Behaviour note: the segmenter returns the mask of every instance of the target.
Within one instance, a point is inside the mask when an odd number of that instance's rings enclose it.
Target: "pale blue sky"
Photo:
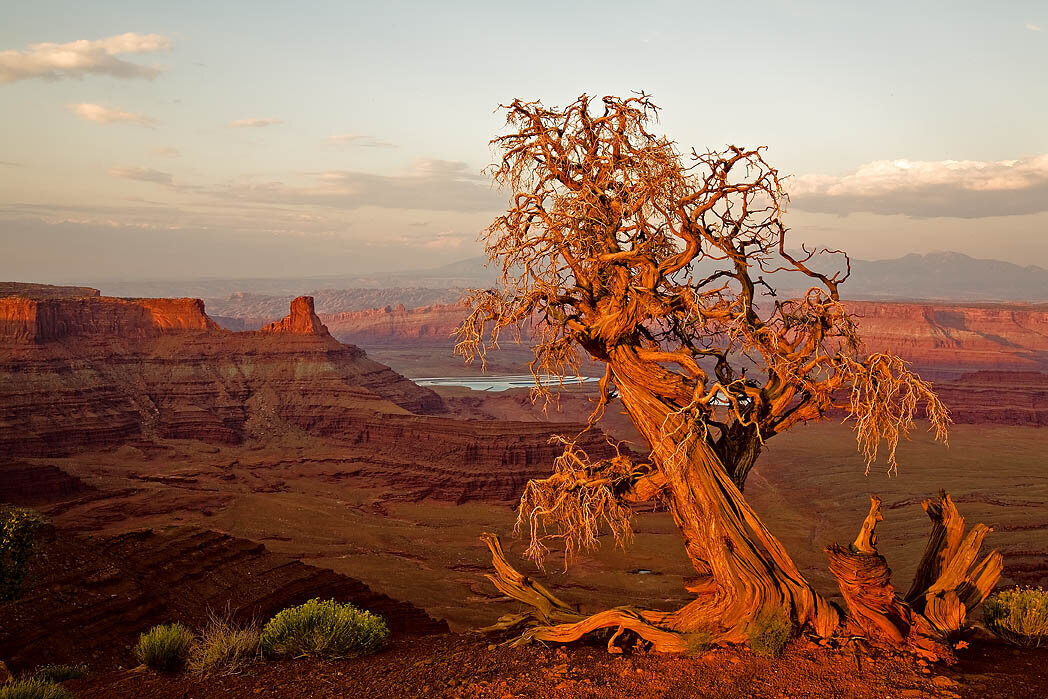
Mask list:
[[[519,96],[561,105],[583,92],[596,95],[646,89],[663,108],[662,128],[685,147],[768,144],[772,164],[797,176],[791,219],[798,240],[841,245],[866,259],[942,249],[1048,267],[1048,2],[748,2],[529,2],[36,2],[6,7],[0,36],[0,278],[48,281],[118,278],[328,274],[441,263],[477,253],[476,237],[501,203],[478,173],[491,157],[486,143],[501,127],[495,105]],[[63,47],[64,59],[32,45],[101,42]]]

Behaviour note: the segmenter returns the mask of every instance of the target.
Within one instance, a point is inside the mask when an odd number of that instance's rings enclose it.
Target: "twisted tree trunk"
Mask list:
[[[690,433],[687,416],[679,414],[651,390],[657,377],[651,375],[650,367],[632,361],[611,364],[624,407],[652,449],[651,457],[666,480],[665,494],[669,509],[684,540],[685,549],[699,577],[687,588],[696,594],[696,600],[664,619],[663,626],[685,632],[703,630],[726,642],[743,642],[750,624],[765,611],[786,615],[801,626],[810,625],[820,636],[829,636],[840,622],[838,612],[810,586],[776,537],[769,531],[744,498],[704,435]]]

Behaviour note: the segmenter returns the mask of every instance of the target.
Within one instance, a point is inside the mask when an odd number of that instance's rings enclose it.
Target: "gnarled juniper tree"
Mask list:
[[[896,444],[912,428],[920,405],[938,438],[945,439],[949,415],[929,386],[894,355],[863,353],[856,328],[838,294],[851,266],[844,252],[790,248],[783,218],[787,197],[780,174],[766,162],[762,148],[682,154],[674,143],[648,130],[658,110],[644,94],[624,99],[581,97],[563,109],[517,100],[505,107],[508,131],[491,142],[501,156],[492,169],[495,182],[513,193],[507,210],[487,230],[487,254],[502,271],[500,287],[472,293],[456,351],[471,359],[482,356],[504,331],[529,323],[535,339],[533,373],[562,376],[576,372],[582,352],[605,365],[598,404],[588,424],[597,423],[614,389],[650,451],[642,463],[623,456],[593,461],[569,440],[550,477],[529,483],[520,503],[519,522],[531,531],[530,557],[541,560],[550,538],[560,539],[570,555],[593,545],[602,526],[624,545],[631,537],[630,506],[657,498],[667,504],[699,579],[688,587],[696,599],[673,613],[618,608],[585,618],[507,564],[496,539],[488,539],[499,571],[492,579],[504,591],[536,608],[531,613],[503,619],[500,627],[525,626],[524,637],[568,642],[601,627],[633,631],[665,651],[683,651],[685,634],[702,632],[721,642],[742,642],[762,614],[779,613],[823,636],[831,636],[845,619],[803,577],[787,552],[746,501],[741,490],[764,444],[777,434],[841,407],[848,412],[868,464],[886,447],[888,467],[895,469]],[[929,621],[918,606],[896,599],[885,565],[873,546],[873,526],[880,515],[875,506],[853,548],[829,553],[853,614],[847,623],[898,646],[918,637],[926,655],[939,656],[958,623],[944,619],[980,602],[1001,572],[996,552],[972,569],[981,537],[965,563],[952,540],[931,551],[923,595],[950,564],[962,571],[949,590],[949,610]],[[789,273],[806,279],[809,290],[788,299],[775,295],[771,282]],[[818,271],[827,260],[836,260],[835,272]]]

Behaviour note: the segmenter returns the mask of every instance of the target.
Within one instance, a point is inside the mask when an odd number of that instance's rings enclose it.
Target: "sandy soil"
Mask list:
[[[442,697],[464,699],[500,699],[519,698],[606,699],[714,697],[729,699],[779,697],[852,699],[915,698],[1041,699],[1048,684],[1048,649],[1018,653],[994,644],[976,647],[971,660],[954,668],[926,670],[905,659],[877,654],[858,657],[826,651],[802,639],[794,642],[780,659],[761,658],[747,651],[717,649],[696,658],[632,655],[612,656],[595,646],[547,647],[536,645],[517,649],[491,645],[487,638],[439,636],[400,642],[378,656],[342,661],[291,661],[255,665],[238,676],[196,677],[188,674],[160,675],[142,669],[110,673],[66,684],[80,699],[256,697],[319,699],[360,697],[398,699],[412,697]]]

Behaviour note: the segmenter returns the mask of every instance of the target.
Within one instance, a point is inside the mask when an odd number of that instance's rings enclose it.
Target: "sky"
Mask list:
[[[478,2],[143,1],[35,2],[5,6],[0,27],[0,280],[83,283],[104,280],[315,276],[427,268],[482,253],[478,235],[507,202],[481,171],[494,159],[488,143],[503,127],[496,107],[518,97],[562,106],[580,95],[651,93],[662,110],[659,127],[685,150],[766,145],[768,161],[790,177],[792,241],[840,247],[865,260],[944,250],[1048,268],[1048,2],[860,2],[752,1],[747,3],[578,1]]]

